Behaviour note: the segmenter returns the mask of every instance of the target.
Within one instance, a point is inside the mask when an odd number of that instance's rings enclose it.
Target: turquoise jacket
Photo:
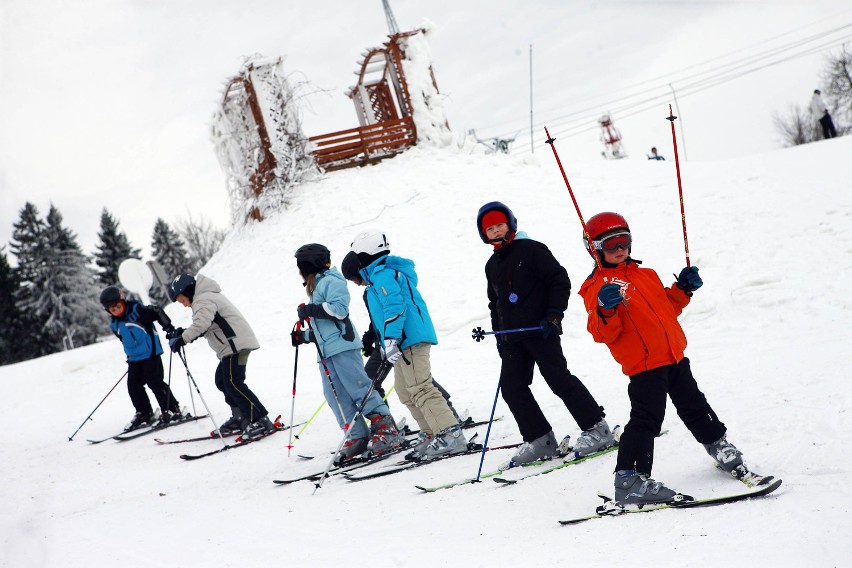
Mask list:
[[[361,275],[368,287],[366,297],[371,320],[380,342],[387,338],[400,339],[400,347],[404,348],[420,343],[438,344],[437,336],[425,302],[417,289],[418,278],[412,260],[389,255],[381,257],[360,271]]]

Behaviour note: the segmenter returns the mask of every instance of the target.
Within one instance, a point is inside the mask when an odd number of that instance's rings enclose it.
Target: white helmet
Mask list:
[[[351,244],[351,251],[359,254],[363,253],[370,256],[376,255],[384,253],[389,253],[389,245],[387,241],[386,236],[383,232],[376,230],[368,230],[357,235]]]

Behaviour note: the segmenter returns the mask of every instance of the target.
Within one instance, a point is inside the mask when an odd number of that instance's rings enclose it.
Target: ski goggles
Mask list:
[[[592,240],[593,244],[596,250],[602,250],[611,253],[616,252],[618,249],[629,250],[632,244],[632,238],[629,231],[621,231],[608,236],[600,240]]]

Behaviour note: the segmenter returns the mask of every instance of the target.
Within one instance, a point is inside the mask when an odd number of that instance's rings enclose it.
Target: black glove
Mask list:
[[[173,327],[167,330],[166,331],[166,338],[170,340],[175,337],[181,336],[185,330],[182,328],[175,328]]]
[[[307,329],[300,329],[296,330],[294,329],[291,333],[291,338],[292,346],[296,347],[302,344],[310,343],[309,335]]]
[[[169,345],[172,352],[178,352],[181,348],[185,346],[185,342],[181,335],[174,335],[169,341]]]
[[[375,343],[376,337],[372,327],[363,334],[361,339],[363,344],[362,353],[365,357],[370,357],[375,349]]]
[[[321,305],[311,304],[302,304],[298,306],[297,311],[300,321],[304,321],[310,318],[325,319],[330,319],[332,318]]]
[[[621,289],[620,285],[614,283],[610,283],[602,286],[598,294],[598,305],[604,309],[613,309],[624,299],[621,293]]]
[[[675,278],[677,278],[676,286],[689,294],[690,294],[702,286],[703,282],[701,278],[698,274],[698,267],[693,266],[683,268],[679,275]]]
[[[552,337],[557,337],[563,333],[561,323],[563,317],[562,313],[553,312],[547,315],[545,319],[541,321],[542,331],[542,336],[544,339],[548,339]]]

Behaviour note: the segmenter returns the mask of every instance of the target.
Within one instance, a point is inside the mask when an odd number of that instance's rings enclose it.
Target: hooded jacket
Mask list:
[[[367,285],[366,296],[371,322],[376,332],[379,345],[384,339],[391,338],[400,340],[400,348],[405,348],[420,343],[438,344],[436,333],[425,302],[416,287],[418,280],[413,261],[400,257],[388,255],[379,258],[359,272]]]
[[[332,319],[328,319],[313,317],[310,322],[312,339],[316,340],[324,357],[328,358],[348,350],[359,350],[363,347],[361,341],[349,318],[350,297],[345,279],[336,268],[332,268],[316,274],[316,286],[310,299],[311,304],[320,305]]]
[[[677,318],[691,299],[684,291],[674,285],[666,289],[654,270],[640,267],[637,261],[630,259],[614,268],[596,268],[580,288],[579,294],[583,297],[588,316],[587,328],[596,342],[606,344],[617,362],[622,365],[623,373],[628,376],[678,362],[683,358],[687,340]],[[607,282],[621,285],[625,300],[613,310],[602,311],[598,303],[598,292]]]
[[[571,286],[567,272],[543,243],[528,238],[525,232],[519,231],[512,241],[495,250],[484,267],[488,285],[487,292],[493,330],[500,330],[538,326],[548,313],[562,314],[567,307]],[[502,336],[502,341],[513,342],[540,332],[524,332]]]
[[[221,289],[217,282],[202,275],[197,275],[195,291],[192,302],[193,324],[183,332],[182,337],[187,344],[203,335],[220,360],[227,356],[235,355],[241,351],[255,350],[259,348],[259,343],[253,331],[239,310],[221,293]]]
[[[153,325],[156,320],[167,330],[172,326],[169,318],[159,309],[152,306],[147,306],[132,300],[127,300],[124,316],[118,317],[110,316],[110,326],[113,333],[121,340],[128,362],[145,360],[162,354],[163,350],[159,337]]]

